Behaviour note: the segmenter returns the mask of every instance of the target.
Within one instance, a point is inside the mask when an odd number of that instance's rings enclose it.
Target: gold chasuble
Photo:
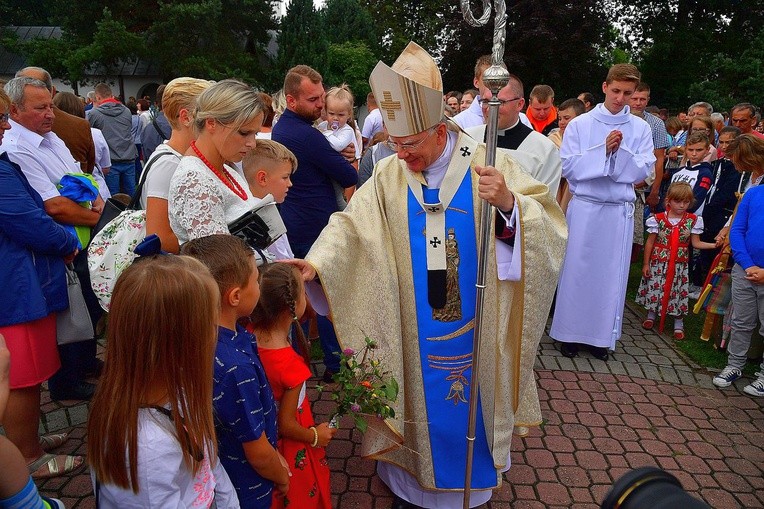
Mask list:
[[[418,332],[409,226],[409,172],[404,161],[392,156],[379,161],[371,179],[355,193],[346,210],[333,215],[306,258],[316,269],[328,301],[339,342],[343,348],[362,349],[365,334],[379,342],[379,358],[400,384],[399,400],[394,405],[396,417],[385,421],[386,436],[370,428],[364,437],[364,456],[398,465],[410,473],[426,489],[437,490],[431,449],[449,444],[431,444],[427,420],[449,419],[449,415],[427,415],[420,353],[420,341],[448,341],[449,337],[419,338]],[[516,163],[500,152],[496,164],[514,195],[519,232],[515,239],[514,254],[522,256],[522,278],[518,281],[498,281],[494,237],[490,241],[484,306],[483,341],[481,348],[480,399],[486,438],[496,471],[496,487],[501,483],[500,470],[506,466],[514,426],[538,426],[542,419],[533,369],[539,341],[547,319],[564,253],[567,230],[562,212],[547,187],[524,173]],[[462,235],[457,231],[447,231],[446,259],[452,271],[460,264],[456,244],[476,235]],[[465,300],[464,287],[461,296],[453,294],[453,285],[448,282],[448,305],[437,313],[457,313],[453,308]],[[477,192],[478,175],[470,168],[474,219],[480,218],[480,202]],[[472,156],[471,167],[485,164],[485,145],[480,143]],[[459,432],[448,438],[453,447],[466,447],[466,437]],[[442,394],[452,406],[460,402],[459,394]],[[462,147],[465,134],[461,133],[455,147]],[[413,174],[416,181],[424,183],[420,174]],[[453,149],[452,158],[458,157],[459,149]],[[469,386],[464,386],[464,397],[469,395]],[[464,465],[453,465],[463,472]]]

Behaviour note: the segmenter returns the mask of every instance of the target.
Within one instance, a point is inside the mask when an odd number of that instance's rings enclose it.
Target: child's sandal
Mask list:
[[[683,330],[675,330],[674,333],[674,339],[678,341],[684,340],[685,339],[685,335]]]
[[[650,319],[647,319],[643,321],[642,326],[644,329],[649,330],[653,329],[654,325],[654,320]]]

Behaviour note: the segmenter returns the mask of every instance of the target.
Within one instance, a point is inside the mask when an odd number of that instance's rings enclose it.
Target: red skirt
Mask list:
[[[10,355],[10,389],[18,389],[35,386],[49,379],[60,367],[60,361],[57,348],[56,333],[56,316],[54,312],[46,317],[30,322],[8,326],[0,327],[0,333],[4,336]]]

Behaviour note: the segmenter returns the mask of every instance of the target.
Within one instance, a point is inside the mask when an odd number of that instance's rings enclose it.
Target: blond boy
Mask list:
[[[292,186],[291,176],[297,168],[297,160],[294,154],[282,144],[271,140],[261,139],[257,141],[256,147],[249,152],[242,162],[243,171],[251,192],[257,199],[262,199],[271,194],[277,204],[283,203],[289,190]],[[285,233],[266,249],[271,254],[278,260],[295,258]]]

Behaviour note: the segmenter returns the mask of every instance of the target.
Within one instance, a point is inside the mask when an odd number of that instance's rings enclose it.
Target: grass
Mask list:
[[[685,340],[674,342],[678,349],[693,361],[701,366],[711,369],[721,369],[726,366],[727,353],[716,348],[712,339],[704,342],[700,337],[705,319],[705,312],[701,311],[699,314],[689,313],[684,319]],[[626,298],[634,304],[641,277],[641,262],[631,264]],[[745,375],[752,376],[758,370],[759,362],[748,361],[743,371]],[[671,332],[672,319],[667,317],[665,329]],[[694,305],[692,299],[689,304]],[[636,306],[643,310],[641,306]]]

